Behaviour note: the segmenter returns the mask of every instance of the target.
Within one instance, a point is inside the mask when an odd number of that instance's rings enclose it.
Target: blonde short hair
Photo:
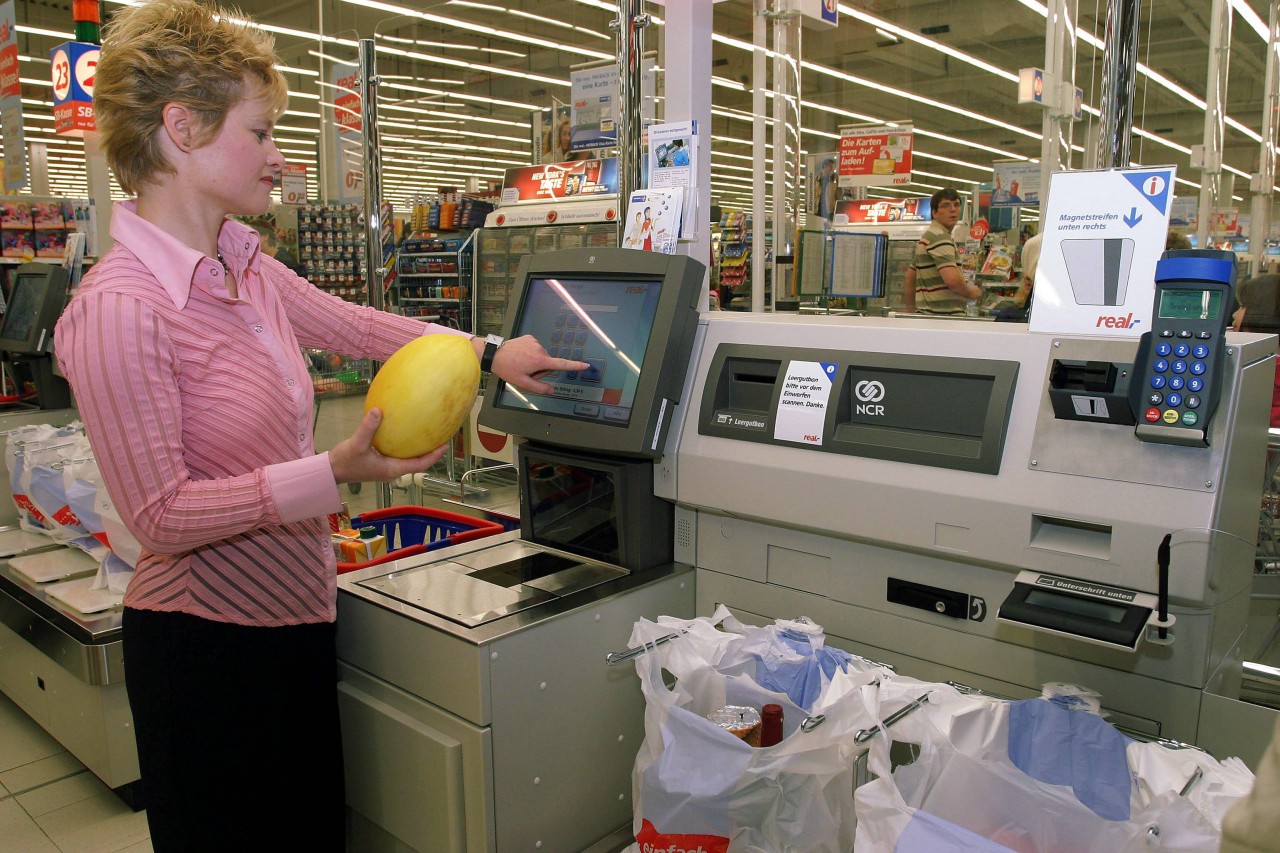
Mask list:
[[[276,66],[273,37],[230,18],[245,18],[236,10],[215,8],[195,0],[152,0],[116,11],[104,31],[101,57],[96,72],[94,103],[103,150],[122,188],[131,195],[160,174],[173,172],[158,139],[164,105],[177,102],[192,109],[199,120],[193,144],[198,147],[212,141],[220,131],[227,114],[246,94],[246,81],[257,81],[277,117],[287,105],[287,86]]]

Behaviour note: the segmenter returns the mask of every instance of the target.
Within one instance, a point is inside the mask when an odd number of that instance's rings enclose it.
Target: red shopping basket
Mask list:
[[[353,529],[374,525],[387,539],[388,553],[367,562],[337,562],[337,574],[349,572],[503,532],[506,528],[500,523],[432,508],[413,506],[400,506],[371,511],[351,519]]]

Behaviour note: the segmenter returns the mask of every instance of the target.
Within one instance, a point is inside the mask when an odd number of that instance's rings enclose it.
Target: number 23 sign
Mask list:
[[[53,49],[50,53],[54,103],[55,131],[61,134],[81,135],[85,131],[97,130],[92,102],[94,84],[100,49],[97,45],[77,42],[68,42]]]

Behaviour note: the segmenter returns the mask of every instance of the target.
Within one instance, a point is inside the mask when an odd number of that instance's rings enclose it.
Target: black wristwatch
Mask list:
[[[498,350],[503,343],[505,339],[497,335],[491,334],[485,337],[485,344],[480,361],[480,367],[483,372],[491,372],[494,359]]]

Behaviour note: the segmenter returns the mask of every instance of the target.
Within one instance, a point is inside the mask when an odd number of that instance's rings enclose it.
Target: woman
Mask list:
[[[1232,329],[1268,334],[1280,334],[1280,275],[1269,273],[1255,277],[1240,286],[1238,294],[1239,306],[1232,315]],[[1280,360],[1278,360],[1271,407],[1270,424],[1272,428],[1280,428]]]
[[[264,214],[284,160],[271,135],[288,96],[269,37],[191,0],[159,0],[118,10],[105,32],[94,100],[104,152],[121,185],[137,199],[114,206],[111,227],[115,245],[87,276],[56,327],[56,349],[75,395],[110,496],[143,549],[125,599],[122,646],[154,850],[342,850],[344,797],[335,685],[335,566],[324,515],[340,509],[339,483],[392,479],[433,465],[445,448],[407,461],[383,457],[370,446],[382,413],[371,409],[352,436],[325,453],[315,453],[311,436],[313,391],[300,345],[381,360],[418,335],[452,331],[350,304],[322,293],[262,251],[256,232],[226,216]],[[526,336],[499,348],[492,370],[512,384],[542,394],[551,389],[534,377],[546,371],[587,369],[587,364],[552,357]]]

